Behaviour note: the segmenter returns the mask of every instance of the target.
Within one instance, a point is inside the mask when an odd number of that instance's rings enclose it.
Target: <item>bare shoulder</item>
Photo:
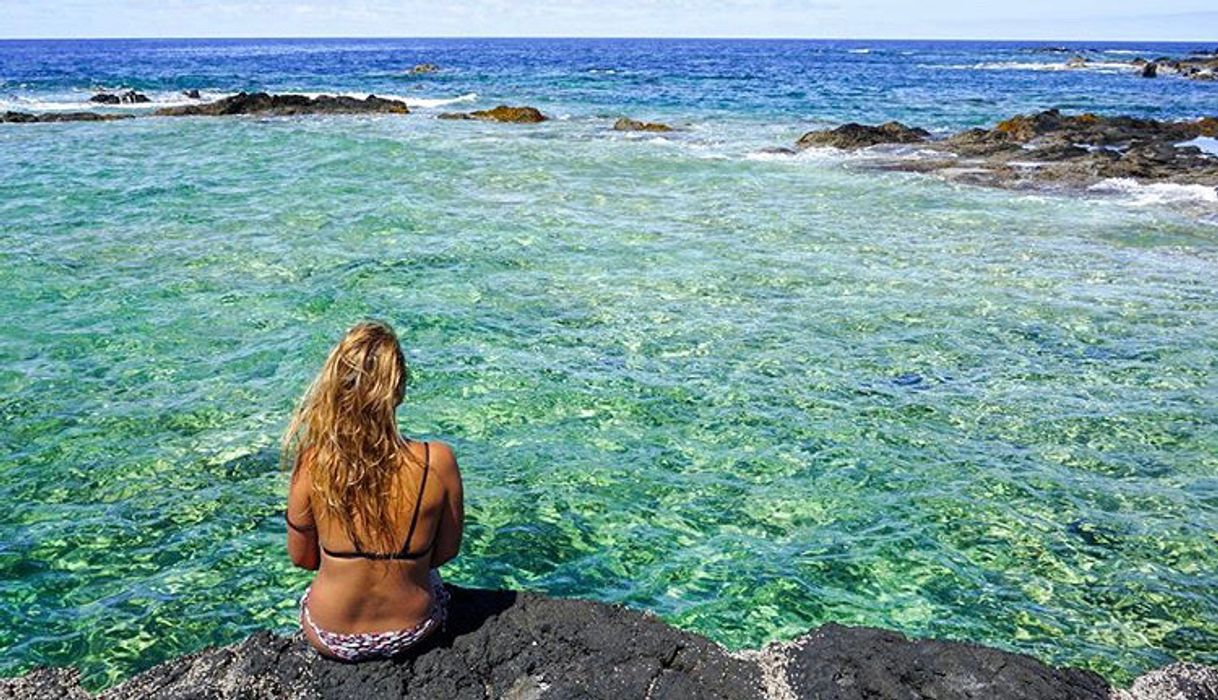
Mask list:
[[[449,483],[453,481],[459,481],[460,477],[456,457],[450,445],[441,441],[428,441],[428,445],[430,456],[430,466],[440,478]]]

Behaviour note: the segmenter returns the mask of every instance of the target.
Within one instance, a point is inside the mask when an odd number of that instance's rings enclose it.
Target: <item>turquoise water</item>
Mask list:
[[[276,441],[292,404],[343,329],[364,315],[388,319],[399,329],[415,379],[399,417],[406,433],[451,441],[466,473],[468,541],[445,576],[464,585],[513,587],[629,604],[737,649],[793,637],[822,622],[877,625],[921,635],[977,641],[1099,671],[1118,683],[1176,657],[1218,663],[1218,253],[1215,225],[1192,207],[1132,196],[1053,196],[969,188],[915,175],[861,171],[835,157],[765,158],[756,149],[794,141],[804,124],[753,116],[696,121],[668,139],[616,135],[594,109],[533,128],[435,121],[426,110],[407,117],[276,119],[160,119],[0,128],[0,504],[0,674],[15,675],[37,664],[77,665],[100,688],[172,655],[238,640],[258,627],[289,631],[309,573],[292,569],[285,555]]]

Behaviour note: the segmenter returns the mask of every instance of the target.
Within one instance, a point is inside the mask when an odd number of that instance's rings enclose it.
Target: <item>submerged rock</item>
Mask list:
[[[363,99],[346,96],[319,95],[315,97],[297,94],[269,94],[264,92],[250,93],[243,92],[216,101],[197,105],[188,105],[160,108],[153,113],[159,116],[218,116],[251,114],[274,115],[338,114],[384,113],[407,114],[409,110],[405,102],[368,95]]]
[[[191,89],[183,91],[183,95],[188,98],[193,99],[201,99],[201,95],[199,89]]]
[[[549,119],[537,109],[529,106],[516,106],[500,105],[492,109],[469,112],[452,112],[439,114],[438,118],[452,120],[472,120],[495,121],[509,123],[539,123]]]
[[[100,92],[94,95],[90,98],[90,102],[105,104],[135,104],[151,102],[150,98],[133,90],[129,90],[121,93]]]
[[[8,111],[0,114],[0,123],[26,123],[87,121],[91,122],[104,121],[111,121],[130,118],[134,115],[120,114],[101,114],[93,112],[52,112],[35,114],[20,112]]]
[[[666,124],[655,122],[646,122],[623,117],[618,119],[614,124],[612,128],[617,131],[667,132],[673,131],[673,128]]]
[[[831,130],[822,130],[806,132],[796,143],[797,148],[804,149],[815,146],[822,147],[831,147],[850,150],[882,144],[896,144],[922,142],[930,136],[929,132],[919,128],[911,128],[897,121],[893,121],[877,126],[864,125],[856,123],[848,123]]]
[[[433,63],[422,63],[416,65],[410,69],[409,73],[414,75],[431,73],[439,71],[439,66]]]
[[[845,700],[916,698],[946,700],[1107,700],[1113,692],[1122,700],[1213,696],[1145,694],[1161,688],[1212,688],[1216,670],[1199,666],[1170,667],[1141,679],[1128,691],[1112,691],[1100,677],[1088,671],[1054,668],[1032,658],[971,644],[910,639],[891,631],[828,624],[793,641],[733,654],[702,637],[672,628],[654,616],[611,605],[507,591],[489,591],[449,586],[454,601],[448,627],[407,658],[350,665],[321,658],[298,633],[287,638],[262,631],[233,646],[208,649],[165,662],[99,694],[103,700],[212,698],[260,700],[297,699],[348,700],[373,697],[559,699],[705,698],[750,700],[763,698]],[[0,698],[83,700],[91,696],[78,686],[79,674],[69,669],[37,669],[22,677],[0,680]]]

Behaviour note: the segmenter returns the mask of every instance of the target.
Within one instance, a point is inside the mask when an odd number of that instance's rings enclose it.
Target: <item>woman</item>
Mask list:
[[[346,661],[391,657],[412,648],[444,625],[447,613],[447,595],[435,569],[458,555],[463,530],[463,494],[460,472],[450,447],[440,442],[423,442],[403,437],[397,429],[396,409],[403,399],[408,376],[403,354],[393,330],[382,322],[365,322],[353,327],[332,351],[296,411],[284,438],[284,459],[293,466],[286,513],[289,555],[295,565],[319,572],[301,599],[301,626],[310,643],[324,656]]]

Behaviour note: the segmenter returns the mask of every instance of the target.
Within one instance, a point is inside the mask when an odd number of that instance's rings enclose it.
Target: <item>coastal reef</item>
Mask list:
[[[1161,56],[1150,59],[1143,57],[1134,58],[1129,63],[1130,69],[1144,78],[1154,78],[1166,75],[1173,75],[1187,79],[1205,81],[1218,81],[1218,49],[1212,53],[1203,51],[1177,57]],[[1103,60],[1095,60],[1085,55],[1075,55],[1066,61],[1065,68],[1072,70],[1083,70],[1095,68],[1112,69],[1113,63]],[[1051,51],[1066,51],[1069,49],[1059,48]]]
[[[1108,178],[1129,178],[1142,182],[1164,182],[1218,186],[1218,157],[1195,144],[1200,140],[1218,137],[1218,117],[1176,122],[1090,114],[1066,115],[1055,109],[1003,120],[990,129],[974,128],[935,140],[928,132],[895,122],[877,126],[853,124],[805,133],[795,144],[800,150],[816,146],[853,150],[882,146],[907,147],[872,150],[862,165],[886,169],[936,173],[951,179],[992,186],[1018,187],[1054,184],[1083,188]],[[918,157],[910,157],[908,145],[915,143]]]
[[[548,117],[534,107],[526,106],[516,106],[500,105],[492,109],[469,112],[453,112],[443,113],[438,116],[439,119],[456,120],[471,120],[494,121],[509,123],[536,123],[547,121]]]
[[[165,662],[95,696],[82,689],[75,670],[39,668],[21,677],[0,680],[0,699],[126,700],[135,698],[289,700],[390,697],[506,699],[519,700],[670,698],[854,700],[896,698],[936,700],[1218,700],[1218,669],[1179,663],[1143,676],[1129,690],[1115,690],[1090,671],[1054,668],[1029,657],[965,643],[910,639],[891,631],[828,624],[787,643],[773,644],[761,650],[731,653],[709,640],[671,627],[650,614],[594,602],[547,598],[542,595],[452,587],[452,613],[446,627],[409,658],[352,664],[324,660],[297,634],[287,637],[261,631],[232,646],[208,649]]]
[[[363,99],[347,96],[286,94],[250,93],[242,92],[219,100],[202,104],[167,107],[156,110],[153,114],[159,116],[219,116],[251,114],[285,116],[315,114],[352,114],[375,113],[407,114],[410,110],[405,102],[368,95]]]
[[[0,123],[46,123],[80,121],[96,122],[117,120],[130,118],[134,115],[124,114],[104,114],[93,112],[51,112],[36,114],[12,111],[0,112]]]

